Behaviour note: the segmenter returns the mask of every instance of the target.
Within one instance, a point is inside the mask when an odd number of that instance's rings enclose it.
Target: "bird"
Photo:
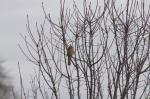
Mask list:
[[[71,59],[75,51],[74,50],[73,46],[71,44],[67,49],[68,62],[68,65],[71,65]]]

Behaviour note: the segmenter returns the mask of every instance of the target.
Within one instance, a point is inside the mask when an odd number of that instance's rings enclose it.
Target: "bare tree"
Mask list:
[[[92,5],[92,1],[83,0],[83,9],[79,8],[75,1],[73,3],[73,9],[68,9],[65,5],[65,0],[60,0],[60,11],[59,22],[55,22],[52,18],[52,15],[46,12],[43,4],[43,11],[45,15],[45,19],[43,23],[39,25],[37,23],[36,26],[37,34],[31,31],[29,18],[27,16],[27,24],[28,36],[23,36],[27,50],[20,48],[28,60],[33,63],[37,66],[39,71],[35,77],[32,82],[32,92],[35,99],[40,96],[44,99],[63,99],[63,94],[70,99],[147,99],[150,94],[150,54],[149,56],[150,48],[150,31],[149,12],[150,10],[145,7],[144,1],[131,0],[127,0],[123,6],[117,6],[117,0],[104,0],[103,3],[98,0],[94,1],[97,5]],[[37,95],[38,91],[40,94]],[[46,92],[46,88],[48,88]]]

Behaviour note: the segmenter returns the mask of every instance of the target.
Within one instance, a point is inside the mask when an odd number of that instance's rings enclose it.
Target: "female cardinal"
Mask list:
[[[68,65],[71,65],[71,59],[74,53],[74,49],[73,46],[70,45],[67,49],[68,62]]]

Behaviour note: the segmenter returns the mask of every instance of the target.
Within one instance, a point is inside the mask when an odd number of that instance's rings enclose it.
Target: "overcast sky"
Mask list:
[[[0,47],[0,58],[4,59],[5,61],[4,65],[6,69],[6,72],[13,78],[12,81],[16,84],[14,85],[18,85],[19,82],[18,77],[19,77],[18,74],[17,63],[20,62],[21,69],[24,76],[24,77],[29,78],[31,78],[27,75],[30,75],[34,70],[30,69],[33,68],[32,64],[31,64],[25,60],[25,58],[19,49],[18,46],[23,40],[21,38],[20,34],[24,34],[27,33],[26,26],[25,26],[27,22],[26,19],[26,15],[28,14],[31,21],[31,24],[35,25],[36,20],[38,23],[42,22],[43,16],[43,14],[41,6],[42,4],[40,3],[44,2],[45,7],[48,8],[53,8],[51,9],[47,9],[53,12],[51,13],[54,13],[54,8],[56,8],[58,6],[57,1],[59,0],[55,0],[53,3],[54,0],[0,0]],[[27,81],[26,79],[25,81]]]
[[[8,61],[13,61],[19,58],[20,60],[20,55],[18,51],[18,47],[17,45],[20,40],[20,38],[19,34],[22,33],[26,33],[26,26],[25,28],[26,20],[27,13],[32,21],[33,22],[39,21],[39,23],[41,18],[42,20],[42,16],[40,15],[44,14],[42,12],[41,4],[42,0],[0,0],[0,35],[0,43],[1,47],[0,52],[1,57],[2,57]],[[50,0],[46,0],[48,1]],[[49,4],[51,4],[50,2]]]

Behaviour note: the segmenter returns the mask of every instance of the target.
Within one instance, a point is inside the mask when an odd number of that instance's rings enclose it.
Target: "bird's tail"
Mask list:
[[[68,65],[71,65],[71,58],[72,57],[68,56]]]

